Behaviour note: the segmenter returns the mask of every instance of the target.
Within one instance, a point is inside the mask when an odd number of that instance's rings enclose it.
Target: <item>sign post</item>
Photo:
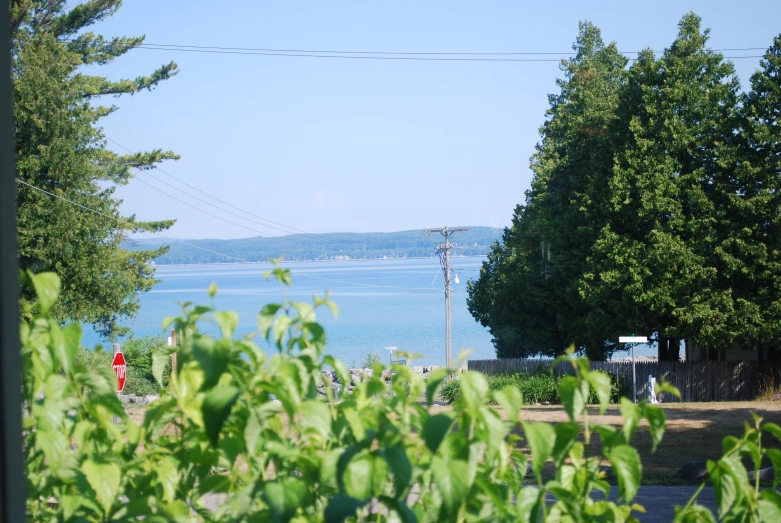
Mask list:
[[[117,379],[117,393],[123,392],[126,380],[126,362],[123,354],[121,351],[119,344],[114,344],[114,357],[112,363],[112,369],[116,375]]]
[[[634,347],[636,343],[647,343],[647,337],[643,336],[619,336],[619,343],[632,343],[631,349],[632,353],[631,358],[632,356],[633,384],[633,399],[634,403],[637,403],[637,389],[635,360]]]
[[[397,349],[397,347],[385,347],[385,349],[389,351],[390,355],[389,364],[392,365],[393,363],[393,354]]]
[[[126,380],[126,363],[120,345],[116,343],[112,345],[114,354],[112,362],[112,368],[117,378],[117,388],[116,390],[118,398],[124,388]],[[114,424],[118,424],[120,419],[114,415],[113,420]]]

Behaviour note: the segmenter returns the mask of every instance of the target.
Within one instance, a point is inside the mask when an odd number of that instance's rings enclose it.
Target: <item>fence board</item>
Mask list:
[[[654,376],[659,382],[661,378],[679,388],[684,402],[737,401],[747,401],[755,399],[768,384],[781,384],[781,361],[731,361],[721,362],[711,361],[677,362],[658,361],[654,362],[643,361],[636,363],[637,389],[638,398],[648,397],[648,376]],[[552,365],[553,359],[495,359],[493,360],[468,360],[468,369],[480,371],[487,374],[499,374],[525,372],[534,372],[538,367]],[[611,372],[615,374],[619,382],[627,385],[628,395],[632,396],[632,364],[628,360],[618,362],[592,362],[592,368]],[[556,374],[560,375],[571,372],[571,364],[561,363],[555,369]],[[668,394],[660,399],[665,402],[679,401]]]

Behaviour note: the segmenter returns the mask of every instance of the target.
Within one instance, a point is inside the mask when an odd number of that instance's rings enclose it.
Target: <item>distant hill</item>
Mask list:
[[[156,238],[123,242],[123,249],[136,250],[170,244],[171,248],[167,254],[156,259],[156,264],[215,263],[228,263],[242,260],[255,262],[283,256],[285,260],[299,261],[314,260],[402,258],[435,256],[436,245],[444,238],[439,234],[432,234],[429,240],[421,229],[387,233],[348,233],[294,234],[278,237],[260,237],[226,240],[207,239],[199,240],[183,240],[189,245]],[[503,228],[479,227],[469,227],[468,231],[454,234],[450,240],[457,245],[450,251],[454,255],[486,255],[494,241],[500,239]]]

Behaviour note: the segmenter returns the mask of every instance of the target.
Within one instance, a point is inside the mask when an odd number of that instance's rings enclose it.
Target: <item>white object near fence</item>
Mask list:
[[[632,367],[633,387],[633,402],[637,404],[637,391],[636,368],[634,349],[634,343],[647,343],[647,337],[643,336],[633,336],[619,336],[619,343],[632,343],[631,348]]]
[[[649,375],[648,380],[648,394],[650,403],[654,404],[655,403],[659,403],[656,396],[655,387],[656,381],[655,377]]]

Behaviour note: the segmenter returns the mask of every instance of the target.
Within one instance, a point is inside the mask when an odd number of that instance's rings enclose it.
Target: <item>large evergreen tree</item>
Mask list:
[[[598,28],[587,22],[582,23],[574,46],[575,56],[562,63],[563,78],[558,81],[559,94],[550,95],[546,121],[541,130],[541,140],[530,163],[534,174],[531,190],[526,193],[526,205],[517,207],[511,228],[505,232],[502,244],[495,245],[477,281],[470,282],[468,304],[473,315],[491,330],[499,357],[524,356],[537,353],[556,354],[573,342],[593,358],[602,359],[610,348],[594,326],[581,322],[584,316],[577,283],[588,254],[588,248],[600,229],[602,211],[594,206],[593,196],[600,193],[599,185],[604,184],[612,163],[609,133],[625,72],[626,58],[618,53],[615,44],[605,45]]]
[[[172,62],[157,69],[149,76],[117,81],[85,73],[82,66],[107,64],[142,43],[144,37],[106,39],[85,29],[115,13],[122,0],[90,0],[69,9],[65,0],[11,0],[12,66],[16,151],[19,260],[22,269],[35,272],[54,270],[62,280],[62,294],[56,309],[59,319],[92,323],[106,335],[120,334],[119,319],[135,314],[139,306],[137,295],[156,283],[148,262],[167,249],[128,252],[118,247],[127,232],[137,230],[158,231],[171,226],[173,221],[139,222],[132,216],[124,217],[119,214],[120,201],[113,196],[115,188],[130,181],[132,168],[148,169],[161,160],[176,158],[173,153],[159,150],[131,155],[118,155],[108,150],[98,122],[117,108],[99,103],[108,95],[134,94],[142,90],[150,90],[177,73],[177,66]],[[56,198],[31,187],[52,193]]]
[[[655,335],[661,359],[678,359],[682,339],[705,358],[728,348],[770,350],[781,333],[781,54],[781,37],[776,39],[751,79],[751,91],[742,95],[732,64],[707,47],[709,33],[694,13],[683,16],[676,41],[659,57],[644,50],[628,70],[613,46],[604,46],[595,27],[582,24],[573,59],[565,63],[559,94],[550,97],[551,106],[532,165],[534,177],[524,205],[517,208],[512,225],[484,264],[480,278],[469,285],[469,308],[476,319],[491,330],[499,357],[553,354],[572,341],[592,358],[602,358],[612,350],[620,333]]]
[[[738,148],[725,148],[721,152],[720,163],[732,167],[732,175],[723,186],[720,197],[723,203],[717,216],[718,235],[714,253],[719,271],[721,289],[729,289],[733,309],[724,341],[743,347],[757,349],[763,353],[776,348],[781,327],[781,36],[777,36],[764,56],[760,68],[751,78],[751,90],[743,96],[741,131],[735,135]]]
[[[611,317],[619,318],[624,330],[657,333],[660,359],[678,359],[680,340],[684,338],[703,343],[726,342],[730,334],[730,324],[734,305],[729,288],[719,285],[719,272],[713,251],[718,237],[717,220],[731,175],[731,167],[720,161],[729,151],[739,124],[739,83],[731,63],[707,48],[708,31],[700,31],[700,18],[690,12],[681,20],[677,39],[658,61],[651,52],[643,52],[630,70],[630,78],[619,108],[615,147],[615,167],[603,202],[609,212],[608,221],[593,248],[589,268],[583,276],[581,289],[590,309],[609,307]]]

